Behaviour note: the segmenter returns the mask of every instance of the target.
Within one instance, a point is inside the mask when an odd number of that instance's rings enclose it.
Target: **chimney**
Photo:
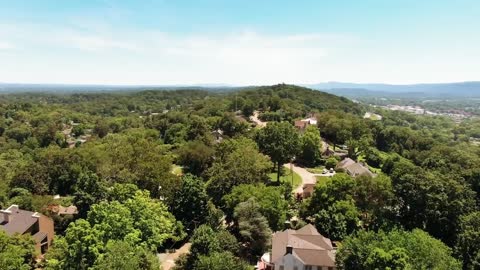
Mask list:
[[[4,223],[8,223],[12,221],[13,215],[11,215],[17,212],[19,208],[18,205],[11,205],[11,206],[4,210],[0,210],[0,213],[2,213],[4,221]]]
[[[286,248],[286,254],[292,254],[293,250],[293,247],[291,245],[287,245]]]

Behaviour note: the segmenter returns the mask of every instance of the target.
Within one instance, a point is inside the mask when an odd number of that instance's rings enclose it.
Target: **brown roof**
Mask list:
[[[1,210],[0,217],[0,228],[4,230],[7,234],[12,235],[16,233],[22,234],[29,230],[38,220],[38,217],[33,216],[38,213],[36,213],[24,210],[19,209],[18,205],[13,205],[5,210]],[[8,215],[10,220],[8,221],[4,218]]]
[[[272,238],[272,254],[271,261],[275,263],[282,259],[285,256],[287,245],[293,249],[293,255],[308,265],[327,266],[335,266],[335,255],[333,246],[331,240],[321,235],[313,225],[309,224],[298,230],[287,230],[275,233]]]
[[[293,239],[298,238],[302,243],[303,241],[303,246],[306,246],[312,245],[317,249],[323,249],[328,250],[333,248],[333,246],[330,240],[331,239],[326,238],[321,235],[295,235]]]
[[[355,161],[349,158],[345,158],[345,159],[341,161],[337,164],[337,168],[340,168],[345,169],[347,167],[356,163]]]
[[[314,189],[316,185],[317,184],[305,184],[303,187],[303,193],[306,194],[311,194],[309,195],[313,194]]]
[[[47,236],[48,235],[44,232],[38,231],[40,232],[35,233],[33,236],[33,237],[36,242],[37,243],[41,243]]]
[[[311,224],[308,224],[306,225],[300,229],[295,231],[295,234],[302,235],[320,235],[320,234],[315,227]]]
[[[359,163],[355,163],[355,164],[350,165],[345,168],[348,173],[352,176],[368,175],[369,176],[373,177],[374,175],[368,168]]]
[[[309,124],[310,123],[302,120],[297,120],[294,122],[294,126],[297,128],[302,129],[306,128]]]
[[[292,252],[298,259],[302,261],[304,265],[320,266],[331,267],[335,267],[335,253],[330,251],[331,250],[320,250],[300,249],[296,249]]]

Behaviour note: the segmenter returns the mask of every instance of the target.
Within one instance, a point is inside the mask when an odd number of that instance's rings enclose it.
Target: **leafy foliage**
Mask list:
[[[34,240],[29,236],[18,236],[18,235],[11,237],[6,234],[3,230],[0,230],[0,269],[11,270],[25,270],[32,269],[34,262],[35,255],[34,246]]]
[[[238,204],[234,211],[234,217],[236,221],[238,233],[243,247],[243,255],[253,261],[259,256],[261,256],[269,247],[271,235],[271,231],[268,226],[268,222],[264,216],[260,212],[260,207],[253,197],[248,200]]]
[[[411,232],[396,230],[386,233],[381,231],[377,233],[370,231],[362,231],[355,235],[350,236],[345,239],[339,249],[336,258],[338,269],[387,269],[386,266],[395,269],[461,269],[461,263],[452,257],[451,249],[440,241],[433,238],[423,231],[416,229]]]
[[[300,142],[298,134],[292,125],[286,122],[278,123],[274,122],[269,124],[257,134],[257,141],[262,152],[270,157],[273,162],[277,165],[277,181],[279,181],[281,167],[282,167],[284,163],[290,162],[300,151]]]
[[[223,197],[223,200],[225,204],[225,211],[228,220],[232,220],[235,207],[240,203],[244,202],[253,197],[259,205],[261,214],[268,220],[269,226],[274,231],[282,229],[286,219],[287,201],[285,200],[282,188],[278,187],[268,186],[268,187],[263,184],[243,184],[234,188],[231,193]]]

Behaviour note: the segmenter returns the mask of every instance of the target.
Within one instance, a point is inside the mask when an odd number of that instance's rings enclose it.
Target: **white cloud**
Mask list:
[[[476,79],[479,60],[475,51],[461,55],[453,55],[446,50],[430,51],[427,58],[424,52],[405,47],[400,48],[388,48],[371,40],[342,35],[318,33],[288,34],[275,34],[252,31],[233,31],[229,33],[203,34],[175,34],[157,31],[138,31],[134,29],[122,29],[96,23],[79,21],[82,25],[69,24],[61,27],[29,24],[0,25],[0,49],[1,53],[0,81],[19,82],[60,83],[148,84],[171,84],[226,83],[239,85],[284,83],[313,83],[321,81],[387,82],[456,81]]]
[[[9,37],[26,45],[22,47],[25,62],[18,58],[10,66],[17,65],[23,73],[21,78],[33,77],[30,81],[40,78],[41,82],[58,82],[73,83],[114,83],[137,84],[179,84],[221,82],[236,84],[268,83],[300,81],[308,74],[315,72],[312,65],[318,65],[330,52],[324,45],[334,43],[337,37],[327,36],[319,34],[297,35],[276,35],[264,34],[253,31],[243,31],[220,34],[186,34],[182,35],[153,31],[115,30],[103,28],[90,29],[74,27],[49,28],[43,25],[17,25],[17,31],[10,33]],[[32,69],[33,58],[38,62],[49,62],[49,68],[25,73],[25,69]],[[1,78],[11,82],[17,79]],[[6,74],[15,72],[13,68]]]

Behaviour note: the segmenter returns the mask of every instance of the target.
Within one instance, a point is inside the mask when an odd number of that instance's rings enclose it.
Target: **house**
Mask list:
[[[78,214],[78,210],[76,206],[72,205],[65,207],[61,205],[49,205],[47,209],[53,213],[55,213],[60,216],[65,215],[74,215]]]
[[[32,212],[20,209],[18,205],[12,205],[4,210],[0,210],[0,229],[4,231],[9,235],[19,234],[23,235],[28,234],[32,236],[36,244],[35,249],[38,253],[43,254],[48,250],[54,237],[54,224],[52,219],[37,212]]]
[[[349,158],[346,158],[344,159],[337,164],[336,168],[338,169],[342,169],[346,170],[347,167],[352,165],[356,163],[355,161]]]
[[[301,131],[304,131],[309,125],[313,125],[316,126],[317,124],[317,119],[313,117],[309,117],[311,118],[301,119],[303,120],[297,120],[294,122],[294,126]]]
[[[307,122],[311,125],[317,126],[318,121],[317,120],[315,117],[311,117],[301,120]]]
[[[271,269],[280,270],[336,270],[335,259],[336,249],[334,248],[330,239],[326,238],[319,233],[313,225],[309,224],[298,230],[287,230],[280,232],[276,232],[272,237],[272,251],[269,264]]]
[[[303,131],[304,130],[308,127],[309,123],[310,122],[306,122],[302,120],[296,120],[294,123],[295,128],[296,128]]]
[[[304,199],[312,196],[316,185],[315,183],[306,183],[308,184],[304,184],[303,187],[302,198]]]
[[[341,169],[351,176],[354,177],[365,175],[366,176],[375,177],[376,175],[372,172],[369,169],[366,165],[362,163],[356,162],[349,158],[346,158],[337,164],[337,169]]]

